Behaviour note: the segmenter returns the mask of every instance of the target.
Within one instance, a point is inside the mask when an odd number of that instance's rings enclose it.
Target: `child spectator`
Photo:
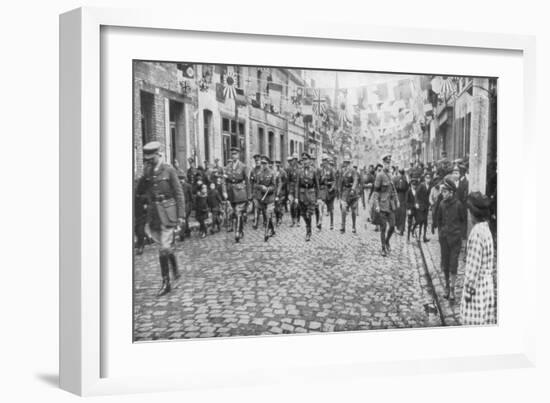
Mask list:
[[[202,184],[200,190],[196,195],[195,202],[195,208],[196,218],[199,223],[200,227],[200,237],[203,238],[206,236],[206,228],[205,221],[208,216],[208,199],[207,188],[206,184]]]
[[[219,232],[221,228],[221,223],[222,205],[223,201],[220,193],[216,186],[216,184],[212,182],[208,191],[207,201],[208,207],[212,214],[212,233],[214,233],[214,228],[216,228],[216,232]]]

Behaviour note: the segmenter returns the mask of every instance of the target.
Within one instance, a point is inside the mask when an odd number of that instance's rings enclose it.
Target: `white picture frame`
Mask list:
[[[102,27],[118,27],[250,35],[257,38],[284,38],[294,40],[337,40],[341,43],[376,43],[380,46],[400,45],[441,48],[508,51],[520,54],[522,73],[521,114],[520,129],[524,143],[519,159],[526,162],[534,155],[535,111],[535,40],[531,36],[376,27],[302,19],[300,24],[282,24],[268,19],[237,21],[198,15],[183,20],[175,13],[146,10],[115,10],[100,8],[82,8],[60,15],[60,26],[60,384],[63,389],[81,395],[145,392],[233,385],[243,386],[269,382],[292,382],[301,379],[332,380],[377,374],[412,374],[426,372],[522,367],[533,366],[535,361],[535,318],[536,278],[535,245],[528,242],[525,234],[535,233],[534,212],[527,206],[516,207],[521,217],[516,227],[518,239],[524,239],[518,249],[523,299],[514,303],[522,314],[523,321],[511,324],[515,340],[500,352],[440,355],[436,353],[416,358],[401,356],[398,348],[394,356],[370,360],[360,354],[354,357],[342,347],[344,359],[322,359],[306,353],[285,365],[266,358],[264,368],[247,367],[247,360],[239,367],[218,365],[213,370],[192,368],[193,361],[176,363],[162,376],[128,374],[106,375],[105,360],[114,350],[107,348],[104,317],[110,313],[105,291],[102,287],[102,271],[107,245],[102,243],[102,208],[107,187],[104,183],[105,164],[101,102],[102,80]],[[164,351],[193,347],[196,351],[213,350],[221,352],[237,347],[268,358],[271,348],[299,348],[307,352],[307,348],[333,350],[344,343],[358,344],[367,337],[418,340],[422,337],[438,337],[436,333],[416,331],[394,332],[356,333],[326,337],[322,335],[264,338],[248,338],[215,341],[187,341],[183,343],[161,343]],[[525,189],[536,189],[534,176],[519,177]],[[454,329],[455,335],[466,339],[474,329]],[[500,173],[517,179],[505,166]],[[507,301],[511,295],[501,290],[500,297]],[[483,337],[492,337],[490,329]],[[500,336],[498,327],[492,334]],[[506,264],[499,254],[499,262]]]

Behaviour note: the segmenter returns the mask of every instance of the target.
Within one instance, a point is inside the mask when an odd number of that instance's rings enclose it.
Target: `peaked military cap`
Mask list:
[[[160,142],[156,141],[152,141],[148,143],[143,147],[143,158],[146,159],[150,159],[156,154],[159,152],[161,146]]]
[[[253,157],[254,160],[259,159],[262,157],[261,155],[257,153],[258,154],[254,154]]]
[[[385,162],[390,162],[391,160],[391,154],[389,153],[382,155],[382,161]]]
[[[261,157],[261,161],[264,162],[264,161],[268,163],[272,162],[271,161],[270,158],[266,155],[262,155]]]
[[[240,149],[237,147],[231,147],[231,151],[232,153],[239,152],[240,152]]]
[[[311,159],[310,153],[309,155],[307,152],[302,152],[301,156],[303,160],[303,158]]]

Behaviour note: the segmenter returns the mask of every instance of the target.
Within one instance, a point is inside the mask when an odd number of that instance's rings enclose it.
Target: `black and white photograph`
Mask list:
[[[133,60],[133,98],[133,342],[190,339],[403,329],[451,326],[497,325],[497,78],[409,72],[350,71],[273,66],[227,65],[193,61]]]

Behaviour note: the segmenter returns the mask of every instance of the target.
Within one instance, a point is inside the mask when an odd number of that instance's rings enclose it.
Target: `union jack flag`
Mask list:
[[[322,115],[326,114],[327,106],[327,102],[325,97],[321,95],[321,94],[320,90],[314,89],[313,92],[313,111],[315,115]]]

